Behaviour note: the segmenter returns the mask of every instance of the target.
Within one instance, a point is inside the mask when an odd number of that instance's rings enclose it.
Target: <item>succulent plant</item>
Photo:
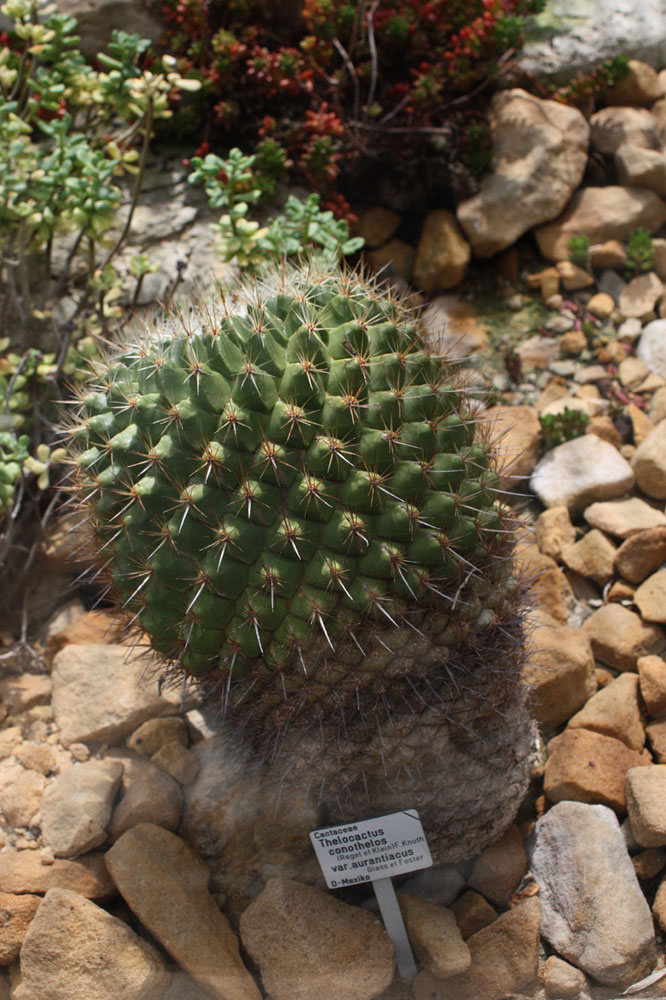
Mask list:
[[[244,741],[289,784],[323,798],[331,819],[416,805],[442,856],[470,854],[509,823],[525,788],[530,752],[530,725],[521,687],[523,592],[511,573],[511,524],[499,498],[491,448],[477,430],[465,389],[447,362],[429,352],[406,305],[366,278],[310,263],[245,280],[233,294],[154,322],[99,364],[72,422],[78,492],[93,513],[102,567],[129,620],[146,632],[154,649],[216,698]]]

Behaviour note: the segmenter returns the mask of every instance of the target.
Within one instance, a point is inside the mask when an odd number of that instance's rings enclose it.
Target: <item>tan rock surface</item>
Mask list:
[[[666,645],[666,639],[662,630],[656,625],[644,623],[638,615],[619,604],[614,603],[600,607],[584,624],[583,629],[590,637],[594,654],[598,660],[619,671],[637,671],[637,662],[640,657],[660,653]]]
[[[488,439],[495,443],[497,457],[497,467],[502,488],[509,489],[518,485],[518,481],[530,475],[536,462],[541,438],[541,430],[538,411],[533,406],[498,406],[489,408],[480,416],[478,425],[482,434],[488,434]]]
[[[578,266],[567,259],[566,261],[559,261],[556,266],[561,278],[562,284],[565,290],[572,291],[588,287],[596,283],[594,277],[587,269]]]
[[[619,548],[616,553],[614,562],[615,570],[631,583],[640,583],[663,563],[666,559],[666,525],[637,532],[629,537]]]
[[[583,728],[620,740],[633,750],[640,751],[645,744],[645,731],[641,717],[638,699],[639,677],[633,673],[625,673],[614,679],[589,699],[581,710],[570,719],[567,727],[571,729]]]
[[[637,449],[631,461],[637,484],[644,493],[655,499],[661,500],[666,499],[666,420],[656,425],[654,429],[643,441]]]
[[[41,896],[28,894],[18,895],[0,891],[0,966],[10,965],[18,957],[25,934],[41,902]]]
[[[652,879],[666,867],[666,852],[658,848],[647,848],[631,858],[636,875],[639,880],[643,880]]]
[[[471,955],[468,947],[463,940],[454,914],[447,908],[406,893],[398,893],[398,900],[412,948],[419,963],[437,978],[444,979],[465,971],[471,964]]]
[[[585,990],[587,980],[584,973],[567,962],[555,955],[551,955],[546,960],[540,972],[546,996],[555,1000],[578,1000],[579,995]]]
[[[663,198],[666,194],[666,159],[661,152],[628,144],[622,144],[615,152],[615,160],[618,178],[623,185],[649,188]]]
[[[568,729],[549,742],[547,749],[548,754],[544,776],[544,791],[550,802],[573,801],[594,804],[604,804],[620,814],[626,812],[625,778],[627,771],[632,767],[652,766],[650,761],[618,740],[601,734],[583,729]]]
[[[613,577],[615,547],[605,535],[597,529],[592,529],[583,536],[579,541],[565,549],[562,554],[562,559],[568,568],[595,582],[602,587]]]
[[[632,278],[622,290],[619,300],[619,307],[624,316],[641,318],[650,315],[664,291],[663,284],[656,274],[650,272]]]
[[[106,868],[103,855],[99,853],[92,853],[73,860],[57,859],[49,864],[43,864],[37,851],[28,850],[0,853],[0,885],[3,891],[15,894],[42,894],[55,887],[71,890],[85,897],[93,899],[102,899],[112,894],[114,890],[114,886]]]
[[[599,244],[590,245],[590,264],[594,268],[622,269],[626,263],[626,251],[622,244],[617,240],[609,240]]]
[[[564,504],[543,510],[538,517],[535,526],[537,542],[542,553],[556,560],[561,558],[563,550],[575,542],[575,529],[571,521],[568,509]]]
[[[416,251],[414,247],[400,239],[394,238],[380,248],[368,252],[367,257],[371,267],[376,271],[382,271],[386,269],[389,274],[394,274],[405,282],[411,282]]]
[[[527,868],[527,859],[521,834],[517,826],[512,825],[497,842],[484,849],[475,863],[467,883],[470,889],[475,890],[496,906],[506,906],[519,884]]]
[[[625,540],[638,532],[666,525],[666,515],[638,497],[631,497],[626,499],[616,500],[591,504],[585,511],[584,516],[590,526]]]
[[[666,713],[666,661],[658,656],[648,656],[640,658],[637,662],[641,695],[645,704],[647,712],[650,717],[657,717]]]
[[[566,721],[595,693],[597,686],[591,642],[585,632],[573,627],[542,625],[531,633],[529,640],[529,657],[523,678],[533,692],[534,716],[540,722],[547,725],[559,725]]]
[[[113,801],[122,776],[122,764],[112,760],[91,760],[85,763],[76,764],[59,774],[45,790],[41,804],[42,832],[45,843],[52,848],[56,857],[73,858],[102,844],[107,838],[107,827],[110,821]]]
[[[140,754],[151,757],[165,744],[177,741],[187,748],[188,738],[187,726],[183,718],[179,716],[166,716],[147,720],[128,738],[127,743],[128,748]]]
[[[536,466],[530,481],[531,486],[545,507],[566,505],[574,517],[596,501],[608,500],[622,496],[631,489],[634,483],[634,476],[630,465],[613,446],[593,435],[586,434],[564,443],[547,452]]]
[[[629,770],[626,775],[626,795],[628,814],[633,835],[637,842],[645,848],[666,846],[666,765],[656,764],[649,768],[641,767]]]
[[[10,677],[0,682],[0,700],[12,715],[18,715],[37,705],[45,705],[50,701],[52,684],[50,676],[37,674],[23,674],[16,677]]]
[[[623,145],[630,145],[648,149],[657,147],[656,134],[657,121],[649,110],[629,107],[612,107],[608,106],[594,113],[590,118],[591,132],[591,143],[600,152],[606,155],[610,155]]]
[[[445,209],[439,209],[428,213],[424,221],[414,263],[413,274],[413,283],[420,289],[427,292],[443,291],[454,287],[462,281],[471,257],[471,250],[458,225],[454,213]]]
[[[666,719],[663,718],[646,725],[646,733],[648,741],[653,757],[658,764],[666,764]]]
[[[139,920],[192,978],[222,1000],[260,1000],[260,994],[240,957],[238,942],[226,918],[216,905],[207,889],[209,874],[203,861],[177,836],[153,824],[140,824],[123,835],[106,854],[107,867],[118,889]]]
[[[649,106],[663,96],[664,88],[660,76],[652,66],[641,60],[631,58],[628,62],[626,74],[611,87],[605,95],[605,99],[609,105]]]
[[[364,239],[368,248],[373,249],[387,243],[395,233],[401,222],[401,217],[399,213],[380,205],[375,205],[366,209],[359,214],[358,221],[355,232]]]
[[[170,776],[183,785],[192,784],[196,779],[200,766],[197,758],[178,741],[174,740],[161,746],[150,758],[152,762],[167,772]]]
[[[108,831],[111,838],[116,839],[132,827],[142,823],[151,823],[169,830],[175,830],[179,823],[183,805],[183,795],[177,782],[158,765],[140,756],[133,756],[130,751],[112,750],[109,756],[121,761],[123,765],[121,793],[115,805]]]
[[[463,938],[465,940],[494,921],[498,916],[497,911],[486,901],[482,895],[472,890],[467,890],[452,903],[450,907],[455,916]]]
[[[586,305],[587,309],[595,316],[600,319],[604,319],[609,317],[613,314],[615,307],[615,302],[611,295],[605,292],[597,292],[589,299]]]
[[[666,623],[666,569],[661,569],[644,580],[634,593],[634,602],[638,608],[644,621],[651,622]]]
[[[433,352],[454,359],[462,359],[484,350],[489,344],[487,332],[481,327],[479,315],[470,303],[463,301],[456,295],[439,295],[432,300],[422,314],[423,328],[426,342]]]

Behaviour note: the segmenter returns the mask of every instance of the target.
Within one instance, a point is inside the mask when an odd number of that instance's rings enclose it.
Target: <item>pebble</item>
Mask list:
[[[651,431],[638,447],[632,458],[631,463],[638,487],[648,496],[660,500],[666,499],[666,420],[663,420]]]
[[[106,839],[114,799],[121,780],[123,769],[119,760],[90,761],[72,766],[60,774],[46,788],[41,803],[42,833],[45,843],[52,848],[56,857],[74,858],[102,844]]]
[[[517,826],[512,825],[498,841],[483,850],[475,863],[467,883],[469,888],[482,894],[490,903],[501,907],[507,905],[526,871],[527,861],[522,838]]]
[[[546,996],[555,1000],[578,1000],[579,996],[585,989],[587,980],[584,973],[567,962],[555,955],[551,955],[544,964],[541,971],[541,976]]]
[[[626,263],[626,252],[622,244],[617,240],[610,239],[600,244],[593,244],[590,248],[590,264],[595,269],[609,268],[614,269],[622,269]]]
[[[617,987],[626,987],[651,971],[656,959],[656,949],[650,911],[633,869],[617,819],[611,810],[601,805],[567,801],[554,806],[538,821],[528,848],[531,870],[539,884],[542,907],[542,934],[557,953],[600,982]]]
[[[122,741],[147,718],[172,712],[174,704],[179,704],[180,694],[166,689],[162,697],[158,694],[156,677],[150,679],[146,670],[147,658],[131,655],[127,646],[97,643],[84,645],[68,645],[54,657],[52,669],[53,690],[52,701],[54,715],[60,730],[60,740],[66,746],[74,742],[93,743]]]
[[[666,852],[658,848],[648,848],[633,856],[632,861],[638,880],[645,880],[652,879],[666,867]]]
[[[241,915],[240,932],[243,946],[260,970],[264,989],[273,1000],[369,1000],[389,987],[394,975],[394,950],[382,924],[373,914],[346,904],[315,888],[282,878],[270,879],[265,888]]]
[[[567,800],[584,803],[603,803],[622,815],[626,812],[625,777],[629,768],[653,766],[650,761],[636,751],[629,748],[619,740],[585,729],[568,729],[548,742],[544,774],[544,791],[550,802],[557,803]]]
[[[647,712],[650,717],[657,717],[666,713],[666,661],[660,657],[652,655],[639,658],[637,664],[641,694],[646,707]]]
[[[614,562],[615,570],[631,583],[639,583],[648,576],[666,560],[666,525],[638,532],[630,537],[617,549]]]
[[[376,205],[368,208],[360,213],[356,227],[357,234],[363,237],[368,247],[373,249],[381,246],[389,241],[401,223],[401,217],[399,213],[380,205]]]
[[[622,291],[619,298],[619,308],[624,316],[630,318],[642,318],[651,313],[664,290],[664,285],[656,274],[651,272],[636,277],[629,281]]]
[[[528,639],[529,654],[523,678],[533,693],[533,709],[536,720],[548,726],[560,725],[568,720],[597,690],[594,659],[591,643],[586,633],[577,628],[559,625],[542,625],[532,631]]]
[[[592,529],[583,536],[579,541],[565,549],[562,553],[562,560],[570,569],[593,581],[602,587],[612,578],[614,569],[614,558],[616,549],[603,532],[597,529]]]
[[[205,864],[179,837],[153,824],[141,823],[125,833],[106,854],[107,867],[120,893],[143,925],[194,980],[221,1000],[260,1000],[261,995],[240,957],[238,942],[226,918],[218,908],[208,890],[209,873]],[[287,928],[274,927],[275,932],[287,934]],[[295,948],[299,961],[303,958]]]
[[[413,951],[418,962],[434,976],[440,979],[445,979],[467,970],[471,964],[471,956],[469,948],[464,942],[455,917],[451,910],[406,893],[400,892],[397,897]]]
[[[583,628],[591,640],[594,656],[609,667],[619,671],[636,671],[638,658],[648,655],[659,654],[666,645],[666,639],[663,632],[657,625],[644,623],[637,614],[617,603],[603,606],[595,611],[584,623]]]
[[[584,512],[585,519],[591,527],[596,528],[620,538],[625,539],[639,532],[657,527],[666,526],[666,515],[653,507],[637,496],[626,499],[591,504]]]
[[[651,371],[666,379],[666,319],[657,319],[646,324],[642,329],[637,348],[637,356],[645,362]]]
[[[641,767],[629,770],[626,775],[626,793],[628,813],[634,838],[644,848],[666,846],[666,765],[657,764],[647,768]]]
[[[666,879],[663,879],[655,895],[652,908],[655,919],[662,930],[666,931]]]
[[[635,673],[624,673],[614,679],[589,699],[581,710],[572,717],[567,725],[569,729],[586,729],[617,739],[633,750],[640,751],[645,744],[645,731],[638,702],[639,677]]]
[[[594,275],[587,270],[578,266],[567,260],[557,262],[556,266],[561,278],[564,289],[568,291],[574,291],[582,288],[586,288],[595,283]]]
[[[634,476],[630,465],[613,446],[593,435],[582,435],[551,450],[538,462],[530,481],[531,487],[545,506],[566,505],[572,515],[579,514],[595,501],[604,500],[620,496],[632,488],[634,481]]]
[[[110,838],[115,840],[132,827],[141,823],[152,823],[170,830],[175,830],[179,824],[183,805],[183,797],[179,786],[175,780],[160,767],[143,757],[131,755],[131,751],[112,751],[113,757],[122,762],[123,768],[121,794],[114,808],[108,830]]]
[[[560,560],[563,550],[575,543],[575,529],[571,521],[568,508],[564,505],[547,508],[541,512],[536,521],[535,528],[537,542],[541,552],[556,560]]]
[[[482,895],[472,890],[467,890],[452,903],[450,908],[455,916],[464,941],[465,940],[494,921],[498,917],[498,913],[487,901]]]
[[[647,578],[636,590],[634,596],[634,601],[644,621],[666,623],[666,569],[662,569]]]
[[[614,422],[610,417],[601,415],[591,419],[586,429],[586,433],[593,434],[609,443],[618,450],[622,445],[622,439],[615,426]]]
[[[413,984],[414,1000],[502,1000],[515,994],[523,995],[530,990],[536,980],[538,965],[540,914],[540,902],[538,896],[533,896],[499,916],[495,921],[468,938],[467,943],[471,953],[472,963],[468,971],[445,980],[439,980],[424,970],[417,975]]]
[[[47,777],[56,767],[56,753],[52,747],[44,744],[38,744],[28,741],[23,741],[14,751],[14,755],[21,765],[28,770],[33,770]]]
[[[156,949],[140,937],[123,921],[112,916],[94,903],[69,890],[51,888],[44,898],[26,933],[21,950],[21,981],[12,994],[13,1000],[81,1000],[87,997],[96,1000],[143,1000],[161,995],[167,981],[163,961]]]
[[[600,291],[591,296],[586,305],[587,310],[599,319],[604,319],[611,316],[615,308],[615,301],[613,296],[604,291]]]
[[[423,221],[413,269],[413,281],[417,288],[429,293],[447,290],[461,283],[472,255],[470,245],[464,237],[454,214],[447,209],[437,209],[428,213]]]
[[[42,900],[40,896],[29,894],[19,895],[0,891],[0,967],[9,965],[18,957],[25,934]]]
[[[163,745],[176,741],[186,748],[188,744],[188,737],[187,726],[183,718],[179,716],[167,716],[165,717],[151,718],[145,722],[128,738],[127,743],[128,748],[140,754],[150,757],[158,751]]]
[[[51,863],[45,863],[36,852],[29,850],[0,852],[0,885],[3,891],[16,894],[32,893],[41,894],[55,887],[71,890],[87,898],[100,899],[109,896],[113,891],[113,883],[108,875],[102,854],[97,852],[86,855],[74,860],[57,859]]]
[[[625,415],[631,420],[633,432],[633,441],[634,445],[639,446],[654,429],[654,424],[645,413],[643,409],[633,403],[629,403],[625,408]]]

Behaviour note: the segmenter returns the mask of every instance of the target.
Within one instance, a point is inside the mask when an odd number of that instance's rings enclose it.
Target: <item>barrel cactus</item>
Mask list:
[[[510,520],[499,499],[492,450],[478,430],[465,392],[449,363],[428,351],[410,309],[367,278],[310,263],[244,279],[232,294],[151,323],[99,365],[83,393],[70,430],[79,495],[93,514],[101,565],[129,622],[144,631],[155,651],[214,697],[246,746],[275,774],[275,787],[288,786],[323,802],[330,822],[417,807],[437,857],[453,859],[469,855],[497,836],[512,819],[526,787],[531,745],[530,722],[521,685],[523,589],[512,575]]]

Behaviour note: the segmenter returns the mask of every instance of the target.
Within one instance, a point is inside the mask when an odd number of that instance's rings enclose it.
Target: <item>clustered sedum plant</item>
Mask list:
[[[215,697],[241,737],[275,772],[275,780],[324,801],[333,820],[416,805],[439,856],[466,856],[490,840],[512,819],[526,783],[531,733],[519,679],[522,660],[521,589],[511,574],[509,518],[499,502],[491,450],[476,430],[465,392],[448,364],[428,351],[406,306],[365,278],[311,262],[300,267],[278,266],[211,304],[197,302],[181,317],[166,315],[98,364],[70,427],[78,494],[95,521],[101,563],[115,596],[131,623],[144,630],[155,650]]]

